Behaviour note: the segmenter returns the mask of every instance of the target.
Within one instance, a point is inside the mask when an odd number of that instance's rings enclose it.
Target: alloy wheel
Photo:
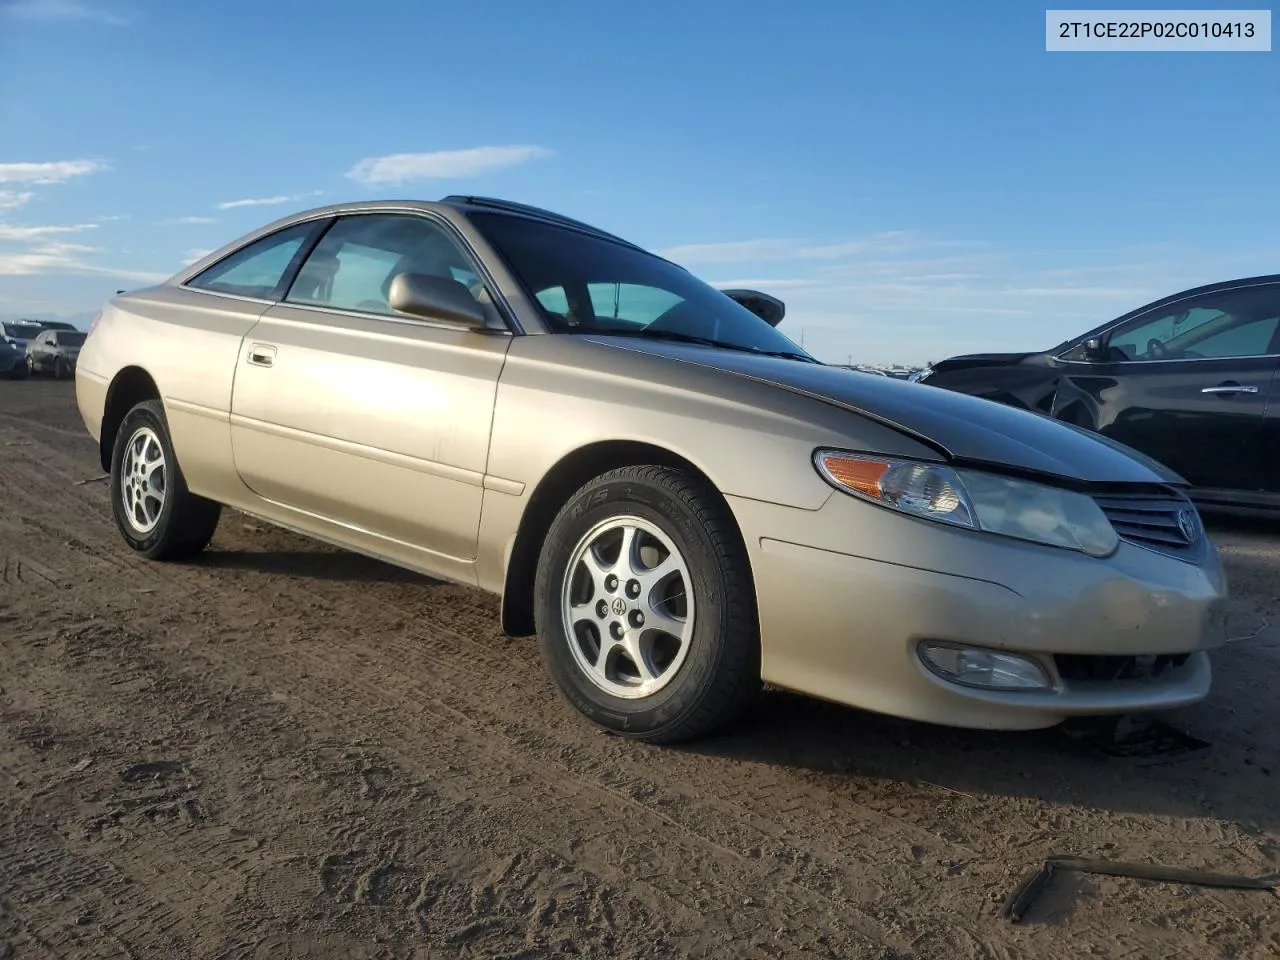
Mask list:
[[[687,564],[670,538],[655,524],[636,516],[611,517],[592,528],[571,552],[561,592],[564,626],[573,658],[592,683],[613,696],[629,699],[648,697],[662,690],[673,680],[687,656],[694,628],[694,600]]]
[[[134,431],[129,440],[120,471],[120,495],[125,514],[131,527],[139,534],[149,534],[156,526],[163,510],[167,489],[167,475],[164,449],[157,434],[151,427],[143,426]]]

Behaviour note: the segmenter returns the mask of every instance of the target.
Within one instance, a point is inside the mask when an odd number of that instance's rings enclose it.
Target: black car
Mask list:
[[[12,379],[21,379],[28,376],[28,370],[25,353],[25,347],[21,347],[5,338],[0,336],[0,376]]]
[[[1161,298],[1041,353],[963,355],[939,362],[918,378],[919,382],[1033,410],[1094,430],[1152,456],[1183,476],[1193,486],[1195,499],[1208,506],[1280,509],[1280,385],[1274,382],[1280,358],[1280,274],[1214,283]]]

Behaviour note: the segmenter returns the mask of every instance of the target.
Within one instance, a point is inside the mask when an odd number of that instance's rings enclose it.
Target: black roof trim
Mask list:
[[[496,198],[466,195],[448,195],[439,202],[493,209],[539,219],[580,230],[638,250],[645,249],[638,245],[586,223],[539,207]]]

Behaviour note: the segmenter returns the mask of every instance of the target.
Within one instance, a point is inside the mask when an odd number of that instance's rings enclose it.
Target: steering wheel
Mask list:
[[[1170,354],[1164,343],[1155,338],[1149,338],[1147,345],[1147,355],[1155,359],[1164,359],[1168,358]]]

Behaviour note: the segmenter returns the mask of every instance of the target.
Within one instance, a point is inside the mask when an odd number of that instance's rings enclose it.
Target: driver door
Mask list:
[[[1280,342],[1280,285],[1257,285],[1219,290],[1166,305],[1110,331],[1103,339],[1104,361],[1069,360],[1055,407],[1085,394],[1096,411],[1096,430],[1166,464],[1196,488],[1255,491],[1262,488],[1264,414],[1272,393]]]

